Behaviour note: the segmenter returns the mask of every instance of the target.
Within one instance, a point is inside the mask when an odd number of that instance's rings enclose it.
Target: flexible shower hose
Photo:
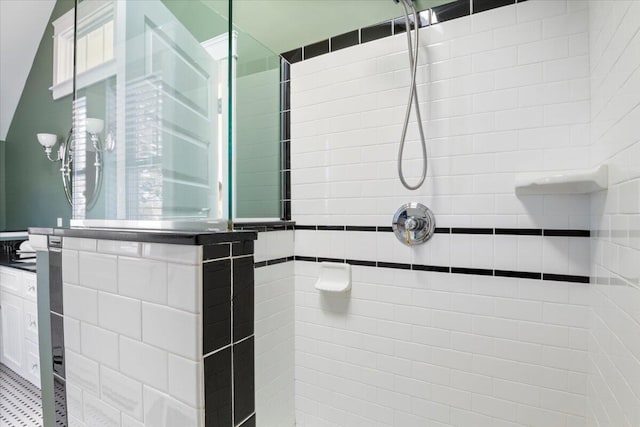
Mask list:
[[[416,79],[418,59],[419,43],[419,23],[417,11],[411,0],[399,0],[403,7],[405,20],[411,76],[410,92],[400,141],[397,166],[399,177],[404,187],[410,190],[415,190],[421,187],[425,180],[427,172],[427,151],[416,87]],[[416,185],[411,185],[406,181],[403,170],[403,155],[405,142],[411,110],[413,102],[414,105],[421,143],[423,161],[421,177],[419,181]],[[411,35],[411,27],[409,19],[409,12],[407,8],[407,2],[411,8],[414,16],[415,47],[413,45]]]

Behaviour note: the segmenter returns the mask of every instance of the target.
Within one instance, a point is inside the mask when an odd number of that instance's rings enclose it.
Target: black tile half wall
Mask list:
[[[234,425],[238,426],[245,421],[248,417],[252,415],[255,409],[254,360],[254,338],[252,337],[233,346],[233,364],[234,368],[233,372],[234,382]]]
[[[205,358],[204,365],[205,403],[205,423],[206,427],[231,427],[233,422],[232,406],[232,360],[231,347],[226,348]]]
[[[203,264],[203,352],[205,355],[230,344],[231,342],[231,259],[224,259],[222,260],[208,262]]]
[[[254,275],[253,268],[254,260],[252,256],[241,258],[234,258],[233,263],[233,341],[236,342],[253,335],[254,329]]]
[[[204,367],[205,423],[206,427],[246,427],[255,426],[255,414],[254,321],[254,240],[239,240],[226,245],[212,245],[204,250],[203,275],[203,345]]]

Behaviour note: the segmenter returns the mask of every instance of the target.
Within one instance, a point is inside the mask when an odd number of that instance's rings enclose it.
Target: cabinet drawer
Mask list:
[[[26,340],[24,342],[25,354],[25,358],[23,366],[22,376],[29,380],[33,384],[39,388],[40,388],[40,369],[39,356],[38,345],[30,341]]]
[[[23,294],[25,298],[31,300],[35,302],[37,299],[37,278],[36,274],[27,272],[22,272],[22,281],[24,293]]]
[[[15,295],[22,296],[21,277],[21,271],[16,269],[5,267],[0,267],[0,289],[13,293]]]
[[[24,337],[24,338],[33,342],[34,343],[38,343],[38,319],[37,308],[36,304],[25,300],[23,307]]]

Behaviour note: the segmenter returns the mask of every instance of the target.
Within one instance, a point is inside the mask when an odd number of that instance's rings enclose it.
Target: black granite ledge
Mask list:
[[[257,240],[257,232],[253,231],[236,231],[226,232],[196,231],[125,229],[119,229],[75,228],[29,228],[29,233],[36,235],[52,235],[65,237],[86,238],[105,240],[133,241],[138,242],[171,244],[188,245],[202,245],[250,240]]]

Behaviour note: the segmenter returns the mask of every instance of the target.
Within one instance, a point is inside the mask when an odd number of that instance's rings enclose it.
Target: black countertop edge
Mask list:
[[[16,262],[12,259],[17,255],[13,253],[0,252],[0,266],[14,268],[26,271],[36,273],[36,261],[34,257],[33,263],[26,263]]]
[[[132,229],[113,229],[81,228],[29,228],[29,233],[36,235],[53,235],[65,237],[86,238],[105,240],[112,240],[185,245],[203,245],[238,241],[253,240],[257,239],[257,231],[226,231],[222,232],[202,231],[154,230]]]

